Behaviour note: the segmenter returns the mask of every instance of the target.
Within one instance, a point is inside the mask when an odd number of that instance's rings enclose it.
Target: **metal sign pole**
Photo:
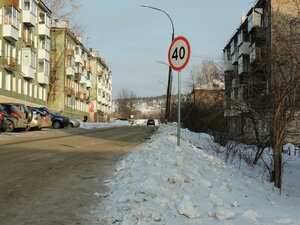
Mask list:
[[[180,143],[181,129],[181,71],[178,71],[178,120],[177,137],[177,146],[180,147]]]

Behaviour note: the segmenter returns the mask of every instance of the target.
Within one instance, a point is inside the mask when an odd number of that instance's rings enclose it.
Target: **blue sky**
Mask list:
[[[181,0],[100,0],[86,0],[81,2],[80,10],[77,15],[76,21],[83,26],[85,31],[83,35],[84,44],[89,48],[98,49],[100,54],[111,68],[113,76],[113,98],[115,99],[122,88],[126,88],[134,91],[139,96],[154,96],[166,94],[166,88],[168,73],[168,67],[155,61],[168,62],[167,57],[168,49],[171,43],[171,35],[172,31],[171,24],[167,16],[160,12],[147,8],[141,7],[141,4],[145,4],[165,10],[171,17],[173,21],[175,29],[175,36],[184,36],[189,40],[191,47],[191,58],[188,65],[182,72],[182,86],[183,92],[187,91],[185,83],[189,80],[191,68],[196,65],[199,65],[203,59],[213,59],[219,61],[221,60],[223,48],[238,26],[241,20],[242,13],[247,13],[254,4],[254,0],[208,0],[210,1],[196,0],[183,1]],[[174,73],[173,91],[177,93],[177,73]]]

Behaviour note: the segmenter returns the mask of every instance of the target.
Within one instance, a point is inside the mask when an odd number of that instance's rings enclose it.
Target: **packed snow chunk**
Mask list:
[[[217,207],[215,211],[215,214],[214,215],[216,219],[221,220],[226,220],[233,219],[234,215],[235,217],[235,212],[232,211],[224,207]]]
[[[175,175],[171,176],[173,177],[168,178],[169,183],[172,184],[176,185],[180,187],[182,186],[184,182],[184,178],[180,176],[177,174]]]
[[[258,213],[250,209],[246,210],[243,214],[243,216],[247,218],[253,220],[251,221],[255,222],[257,221]]]
[[[185,195],[184,196],[182,202],[179,204],[178,209],[178,213],[187,217],[193,219],[199,218],[201,214],[200,211],[196,205],[191,201],[189,196]]]
[[[209,202],[215,207],[219,207],[219,206],[223,207],[225,205],[222,199],[217,195],[213,193],[210,193],[209,196]]]
[[[233,208],[237,208],[240,207],[240,202],[238,200],[234,200],[231,205]]]
[[[162,220],[161,215],[160,213],[156,212],[152,212],[151,216],[154,221],[156,222],[160,222]]]

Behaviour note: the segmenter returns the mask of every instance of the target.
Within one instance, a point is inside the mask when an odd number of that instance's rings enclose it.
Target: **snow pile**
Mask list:
[[[182,130],[182,140],[180,148],[176,146],[176,131],[175,126],[162,125],[152,137],[150,141],[139,146],[118,164],[115,170],[115,177],[107,181],[112,192],[100,195],[105,197],[101,207],[109,224],[133,225],[138,224],[185,225],[193,224],[218,225],[246,225],[250,224],[269,225],[279,224],[300,225],[299,203],[294,195],[278,194],[271,184],[261,182],[243,175],[238,171],[227,165],[220,159],[205,151],[194,146],[196,144],[207,150],[215,151],[219,147],[208,134],[194,134],[186,130]]]
[[[101,128],[116,127],[126,126],[130,126],[130,123],[127,121],[116,120],[111,122],[102,123],[98,122],[83,122],[79,120],[78,120],[80,123],[80,128],[87,129]]]

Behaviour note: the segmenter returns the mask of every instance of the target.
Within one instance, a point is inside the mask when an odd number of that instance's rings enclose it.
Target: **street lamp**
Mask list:
[[[169,121],[170,113],[170,103],[172,82],[172,68],[169,66],[168,82],[167,89],[166,110],[165,117],[165,122]],[[174,27],[173,22],[171,18],[168,13],[161,9],[147,5],[143,4],[140,6],[144,7],[159,11],[165,14],[169,19],[171,23],[172,27],[172,43],[174,39]]]

